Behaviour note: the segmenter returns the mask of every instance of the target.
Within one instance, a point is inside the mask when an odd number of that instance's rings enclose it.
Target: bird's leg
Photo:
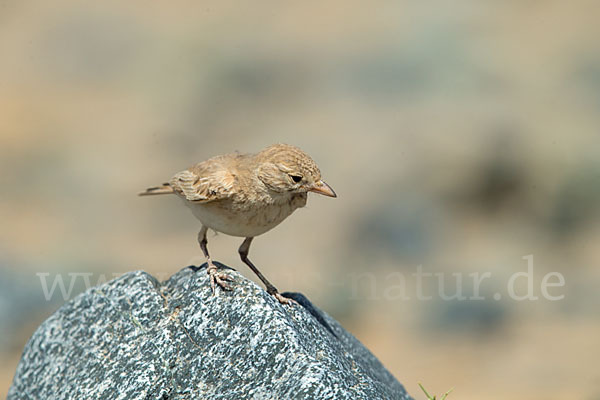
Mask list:
[[[226,290],[231,290],[230,285],[225,281],[233,281],[233,279],[228,275],[222,272],[218,272],[217,268],[213,263],[207,249],[207,235],[208,227],[203,226],[201,230],[198,235],[199,244],[207,261],[207,272],[209,276],[210,280],[211,287],[213,294],[215,293],[216,285],[217,284]]]
[[[280,303],[285,304],[297,304],[297,302],[292,299],[282,296],[279,292],[262,274],[254,265],[248,258],[249,248],[252,241],[254,237],[249,237],[244,240],[238,251],[240,255],[242,261],[250,267],[250,268],[259,278],[265,285],[268,293],[274,296]]]

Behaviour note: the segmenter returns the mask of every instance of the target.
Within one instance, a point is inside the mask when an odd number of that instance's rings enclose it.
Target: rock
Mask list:
[[[254,283],[233,271],[233,291],[212,295],[206,272],[185,268],[162,284],[145,272],[131,272],[100,286],[89,289],[64,305],[39,327],[26,346],[8,395],[9,400],[26,399],[325,399],[410,399],[403,387],[363,345],[328,315],[317,309],[301,294],[288,294],[301,302],[301,306],[283,306]]]

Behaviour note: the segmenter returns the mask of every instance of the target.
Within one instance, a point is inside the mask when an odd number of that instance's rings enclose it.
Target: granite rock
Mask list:
[[[162,284],[144,271],[132,272],[83,293],[61,307],[38,328],[26,346],[8,395],[8,400],[29,399],[410,399],[403,387],[363,345],[328,315],[316,308],[301,294],[287,294],[301,302],[300,306],[283,306],[254,283],[233,271],[233,290],[212,296],[205,271],[186,267]]]

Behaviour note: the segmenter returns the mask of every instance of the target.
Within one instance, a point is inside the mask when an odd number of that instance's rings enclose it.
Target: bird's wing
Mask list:
[[[216,157],[195,165],[186,170],[179,172],[168,182],[175,192],[181,194],[189,201],[204,203],[227,198],[233,194],[236,179],[235,176],[228,167],[228,160],[221,157]]]

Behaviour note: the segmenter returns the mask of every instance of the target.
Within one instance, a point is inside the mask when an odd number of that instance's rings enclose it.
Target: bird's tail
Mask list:
[[[160,186],[148,188],[144,191],[137,194],[140,196],[156,195],[163,194],[169,194],[174,192],[172,187],[171,187],[169,183],[164,183]]]

